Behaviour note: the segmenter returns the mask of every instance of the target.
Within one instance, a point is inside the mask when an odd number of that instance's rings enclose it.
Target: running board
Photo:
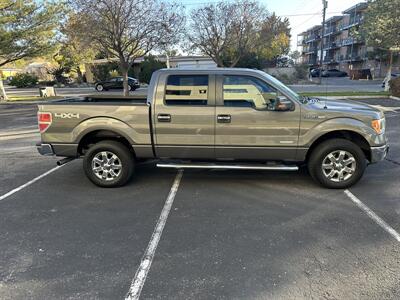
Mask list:
[[[294,165],[283,165],[251,164],[225,164],[203,163],[157,163],[157,167],[164,168],[187,169],[220,169],[243,170],[265,170],[286,171],[298,171],[298,166]]]

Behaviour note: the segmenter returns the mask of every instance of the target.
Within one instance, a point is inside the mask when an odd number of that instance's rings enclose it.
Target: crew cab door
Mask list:
[[[214,151],[215,135],[215,75],[211,75],[203,73],[195,74],[161,74],[157,87],[153,116],[153,124],[155,132],[155,144],[156,156],[163,158],[183,158],[198,159],[205,158],[209,159],[215,157]]]
[[[299,104],[291,100],[261,78],[245,75],[218,75],[216,82],[216,145],[215,150],[217,159],[271,160],[294,160],[296,156],[296,150],[298,142],[300,119],[300,108]]]

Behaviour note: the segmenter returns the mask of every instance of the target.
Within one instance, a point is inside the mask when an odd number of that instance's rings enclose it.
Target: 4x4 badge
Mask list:
[[[69,113],[56,113],[53,115],[57,118],[68,119],[76,118],[79,119],[79,113],[73,113],[67,112]]]

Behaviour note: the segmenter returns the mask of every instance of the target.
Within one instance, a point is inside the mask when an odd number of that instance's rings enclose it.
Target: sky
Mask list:
[[[311,27],[322,23],[322,0],[259,0],[259,2],[265,5],[270,12],[274,12],[278,15],[288,17],[290,22],[292,39],[291,40],[291,49],[292,51],[297,49],[297,35],[302,32]],[[328,0],[327,18],[337,15],[340,15],[342,11],[360,2],[366,2],[362,0]],[[182,0],[177,2],[182,4],[189,10],[203,4],[215,3],[219,0]]]

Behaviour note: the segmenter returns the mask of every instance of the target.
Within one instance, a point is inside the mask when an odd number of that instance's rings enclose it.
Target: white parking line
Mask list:
[[[348,190],[345,190],[344,193],[361,209],[373,220],[387,232],[391,235],[399,242],[400,242],[400,234],[382,219],[377,215],[367,206],[353,194]]]
[[[28,182],[16,188],[1,196],[0,197],[0,201],[1,201],[12,195],[21,190],[31,185],[37,181],[48,175],[65,165],[61,165],[53,168]]]
[[[162,234],[165,225],[171,208],[180,183],[183,174],[183,170],[179,170],[177,174],[168,196],[161,213],[151,238],[146,250],[143,256],[139,267],[136,272],[131,284],[129,291],[126,296],[124,300],[135,300],[139,299],[140,295],[142,289],[146,279],[154,257],[155,252]]]

